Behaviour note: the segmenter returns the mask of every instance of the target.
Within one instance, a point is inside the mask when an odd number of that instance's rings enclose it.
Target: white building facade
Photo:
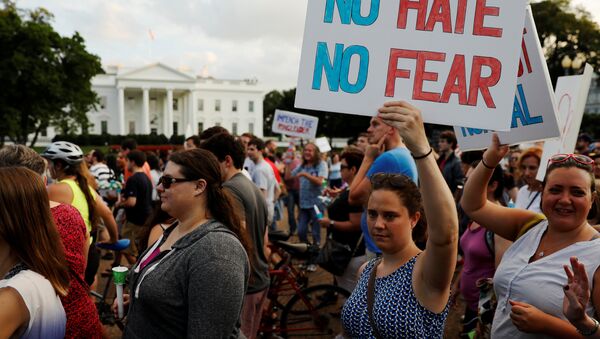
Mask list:
[[[172,68],[159,63],[139,68],[124,68],[108,66],[105,73],[92,78],[92,88],[98,95],[100,102],[98,109],[87,114],[92,127],[87,131],[91,134],[107,133],[116,135],[145,134],[183,135],[187,137],[196,134],[207,128],[217,125],[224,127],[234,134],[248,132],[263,137],[263,102],[264,92],[258,85],[256,80],[224,80],[195,76]],[[40,139],[41,143],[51,140],[55,133],[52,127]]]

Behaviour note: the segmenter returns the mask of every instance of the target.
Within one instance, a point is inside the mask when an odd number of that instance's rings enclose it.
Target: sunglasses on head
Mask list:
[[[385,184],[389,184],[391,186],[396,188],[400,188],[404,187],[404,181],[402,175],[398,174],[384,173],[375,173],[371,178],[371,182],[374,187],[379,187]]]
[[[158,181],[158,185],[162,184],[165,189],[169,189],[174,183],[187,182],[196,181],[197,179],[177,178],[168,175],[164,175],[160,177]]]
[[[579,154],[556,154],[551,157],[548,162],[550,164],[562,163],[567,161],[571,159],[578,163],[585,165],[593,166],[594,164],[594,160],[587,156]]]

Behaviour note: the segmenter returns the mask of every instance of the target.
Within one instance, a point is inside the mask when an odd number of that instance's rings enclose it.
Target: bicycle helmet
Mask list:
[[[64,161],[70,165],[75,165],[81,163],[83,160],[83,153],[80,147],[72,143],[63,141],[57,141],[59,142],[54,142],[47,147],[41,155],[43,157],[48,159],[53,160],[59,159]]]

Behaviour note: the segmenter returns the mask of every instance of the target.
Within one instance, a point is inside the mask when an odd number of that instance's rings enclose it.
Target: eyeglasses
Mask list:
[[[168,175],[164,175],[160,177],[158,181],[158,185],[162,184],[165,189],[169,189],[173,183],[187,182],[196,181],[197,179],[177,178]]]
[[[549,164],[561,163],[566,161],[570,159],[572,159],[576,162],[585,165],[593,166],[594,164],[594,160],[587,156],[579,154],[557,154],[552,156],[549,160]]]
[[[406,175],[400,174],[385,173],[377,173],[372,176],[370,180],[372,185],[372,189],[378,189],[386,186],[390,186],[395,188],[399,188],[401,189],[406,187],[409,183],[411,181]]]

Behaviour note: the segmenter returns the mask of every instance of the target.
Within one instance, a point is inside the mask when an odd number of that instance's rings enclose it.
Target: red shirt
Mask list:
[[[264,159],[271,167],[274,173],[277,183],[281,183],[281,176],[275,164],[269,159],[265,157]]]

